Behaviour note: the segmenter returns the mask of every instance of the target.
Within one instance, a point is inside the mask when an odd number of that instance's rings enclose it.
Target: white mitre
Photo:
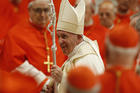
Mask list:
[[[74,8],[69,2],[68,0],[62,0],[60,7],[59,16],[57,26],[57,30],[60,30],[76,34],[80,34],[80,35],[84,33],[84,25],[85,9],[85,4],[84,0],[81,0],[78,5]]]
[[[85,1],[85,5],[91,4],[92,2],[92,0],[83,0]],[[80,1],[81,0],[76,0],[75,4],[77,5]]]

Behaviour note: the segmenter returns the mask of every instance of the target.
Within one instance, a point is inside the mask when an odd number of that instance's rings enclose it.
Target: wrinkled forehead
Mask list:
[[[76,35],[76,34],[65,31],[61,30],[57,30],[57,35],[61,34],[70,35],[74,35],[72,36]]]
[[[49,8],[50,6],[49,5],[49,1],[47,0],[37,0],[33,2],[32,5],[33,8]]]
[[[114,9],[115,7],[115,5],[111,2],[104,2],[100,4],[99,8],[103,8],[110,9]]]
[[[102,12],[100,11],[104,12],[103,11],[105,12],[109,11],[108,12],[114,13],[113,12],[115,13],[116,12],[116,8],[114,4],[112,3],[104,3],[100,4],[99,8],[99,12]]]
[[[57,30],[57,34],[69,34],[71,33],[61,30]]]
[[[106,9],[100,9],[99,11],[99,15],[103,13],[103,14],[107,13],[108,14],[114,14],[112,13],[116,14],[115,13],[112,9],[108,9],[104,8]]]

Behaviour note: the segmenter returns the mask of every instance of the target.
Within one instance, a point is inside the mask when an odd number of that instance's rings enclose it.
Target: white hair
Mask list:
[[[116,15],[117,9],[117,8],[115,4],[111,1],[102,1],[99,5],[99,10],[102,5],[102,8],[104,4],[106,8],[107,6],[110,10],[111,8]]]
[[[30,9],[33,5],[34,4],[41,2],[48,2],[46,3],[50,4],[50,0],[35,0],[31,1],[28,5],[28,9]]]

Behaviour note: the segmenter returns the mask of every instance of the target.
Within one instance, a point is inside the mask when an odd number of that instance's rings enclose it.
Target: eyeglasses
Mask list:
[[[33,8],[33,11],[37,13],[42,13],[44,11],[46,13],[48,13],[50,9],[48,8]]]
[[[98,14],[102,17],[104,16],[104,15],[108,17],[112,16],[111,15],[110,13],[102,13],[102,12]]]

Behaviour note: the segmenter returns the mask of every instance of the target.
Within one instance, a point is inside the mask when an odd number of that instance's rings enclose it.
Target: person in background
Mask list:
[[[114,4],[110,1],[103,1],[99,6],[99,10],[98,14],[100,19],[100,23],[108,29],[111,30],[114,26],[115,25],[114,22],[116,18],[116,14],[117,10]]]
[[[67,87],[66,88],[67,92],[65,93],[100,93],[101,86],[97,77],[88,67],[80,66],[78,67],[76,67],[72,69],[68,72],[68,77],[67,75],[66,83],[65,83]],[[82,73],[84,72],[86,71],[86,73]]]
[[[135,12],[131,10],[130,5],[131,7],[131,0],[117,0],[118,5],[117,8],[117,17],[115,21],[116,24],[123,24],[121,25],[125,24],[129,24],[130,22],[130,18]]]
[[[28,17],[28,11],[27,13],[28,9],[27,10],[28,3],[32,0],[1,0],[0,3],[1,8],[0,9],[0,25],[1,23],[0,28],[0,51],[2,51],[3,47],[2,49],[3,45],[5,36],[6,36],[10,29],[21,21]]]
[[[134,29],[134,28],[127,24],[125,25],[120,25],[113,30],[114,31],[110,32],[109,37],[107,41],[107,61],[106,70],[104,74],[100,76],[99,76],[102,88],[100,93],[135,93],[139,93],[140,91],[139,85],[140,81],[140,79],[136,72],[135,71],[135,65],[134,67],[135,62],[135,58],[137,54],[139,47],[138,38],[138,34]]]

